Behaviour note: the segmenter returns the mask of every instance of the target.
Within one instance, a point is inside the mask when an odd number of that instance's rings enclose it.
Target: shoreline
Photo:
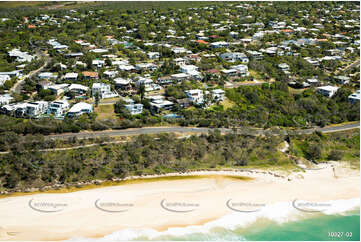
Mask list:
[[[359,198],[360,194],[359,182],[360,176],[359,170],[352,170],[339,164],[334,171],[332,163],[326,165],[324,169],[292,173],[286,175],[263,171],[246,170],[208,171],[195,171],[181,174],[175,173],[160,175],[167,178],[176,176],[177,179],[160,179],[154,175],[140,178],[141,182],[130,183],[116,186],[107,186],[67,193],[48,193],[28,194],[24,196],[14,196],[0,199],[0,240],[32,240],[37,241],[61,240],[73,238],[99,238],[116,235],[129,236],[123,233],[145,230],[157,234],[169,233],[186,229],[206,229],[226,216],[231,216],[235,212],[225,205],[231,200],[235,202],[242,201],[263,204],[272,212],[277,211],[276,218],[283,217],[281,208],[273,205],[286,202],[288,208],[295,212],[299,212],[291,206],[293,199],[319,202],[340,200],[346,202],[350,199]],[[40,212],[33,209],[29,205],[36,206],[42,202],[68,205],[58,211],[52,212]],[[123,212],[115,211],[120,207],[101,207],[112,211],[106,212],[96,209],[97,201],[99,205],[114,204],[131,205]],[[171,212],[167,209],[178,209],[182,212]],[[175,208],[174,204],[184,204]],[[247,213],[251,217],[257,213]],[[126,179],[133,179],[139,176],[133,176]],[[237,213],[246,217],[245,213]]]
[[[237,176],[239,177],[253,175],[257,174],[262,175],[272,176],[277,178],[288,179],[287,173],[292,173],[292,171],[277,170],[277,168],[283,168],[281,167],[276,167],[276,170],[271,171],[259,168],[245,168],[241,169],[233,168],[205,169],[198,169],[181,172],[173,172],[161,174],[134,175],[123,178],[114,178],[110,180],[94,180],[87,182],[81,182],[74,184],[57,184],[46,186],[42,188],[28,188],[27,191],[20,191],[10,192],[6,191],[0,192],[0,199],[9,198],[7,197],[25,196],[45,193],[67,193],[95,189],[112,186],[117,186],[140,182],[153,182],[160,181],[163,179],[171,178],[177,179],[177,177],[184,178],[195,176],[209,176],[214,175],[233,176]],[[303,168],[295,165],[294,170],[302,170]]]

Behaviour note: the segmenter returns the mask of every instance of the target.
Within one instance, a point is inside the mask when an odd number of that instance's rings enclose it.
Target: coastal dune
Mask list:
[[[193,178],[186,179],[152,180],[145,182],[100,188],[69,193],[46,193],[12,197],[0,199],[0,240],[63,240],[80,237],[93,238],[100,238],[118,231],[128,229],[153,229],[157,231],[164,231],[174,228],[205,224],[233,213],[243,213],[252,217],[251,213],[264,209],[273,204],[281,202],[292,204],[296,199],[315,202],[323,202],[335,200],[359,198],[360,194],[359,182],[360,178],[358,170],[353,170],[333,164],[325,166],[319,170],[307,170],[303,172],[293,173],[283,178],[271,174],[267,172],[233,171],[216,171],[194,172],[189,174]],[[194,179],[194,175],[200,176]]]

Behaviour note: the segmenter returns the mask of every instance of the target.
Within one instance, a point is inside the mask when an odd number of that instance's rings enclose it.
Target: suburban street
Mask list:
[[[45,59],[45,63],[39,68],[30,72],[26,75],[24,76],[20,79],[18,81],[10,90],[12,92],[14,92],[20,94],[21,92],[21,87],[24,82],[26,79],[31,77],[34,75],[35,75],[44,69],[50,61],[50,57],[42,52],[41,51],[37,51],[36,56],[37,54],[38,58],[44,57]]]
[[[79,139],[90,138],[111,137],[136,135],[147,134],[170,133],[207,133],[211,130],[215,130],[217,128],[209,128],[187,127],[146,127],[142,128],[138,128],[119,130],[112,130],[91,132],[69,133],[50,135],[46,136],[47,139],[66,139],[70,138],[75,137]],[[245,127],[241,127],[237,128],[237,133],[241,134],[256,135],[275,133],[287,134],[287,132],[290,134],[310,134],[315,131],[319,131],[324,133],[328,133],[348,130],[357,128],[361,127],[359,122],[357,123],[340,125],[338,126],[332,126],[320,128],[307,129],[291,130],[287,131],[282,129],[276,130],[265,130],[253,128]],[[233,132],[233,129],[229,128],[218,128],[222,133]]]

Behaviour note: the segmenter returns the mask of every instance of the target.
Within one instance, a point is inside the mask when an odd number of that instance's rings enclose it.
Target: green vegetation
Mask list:
[[[342,132],[328,134],[324,134],[317,132],[311,135],[304,137],[299,136],[292,140],[290,148],[291,154],[296,156],[305,158],[316,162],[320,161],[335,160],[333,161],[345,160],[351,163],[352,167],[359,169],[360,161],[360,132],[357,128],[357,130],[353,130]]]
[[[339,92],[331,99],[325,97],[317,93],[310,89],[299,94],[291,94],[286,83],[275,83],[271,84],[265,84],[260,87],[256,86],[245,86],[226,90],[226,95],[235,105],[225,110],[223,108],[215,109],[209,109],[183,110],[180,112],[186,119],[181,121],[181,125],[194,125],[220,127],[224,126],[229,127],[250,125],[267,128],[274,126],[293,127],[304,127],[312,125],[324,126],[328,124],[359,120],[359,105],[353,105],[347,101],[347,96],[351,94],[351,90],[346,87],[341,88]]]
[[[253,168],[294,169],[293,160],[278,150],[285,137],[280,136],[258,137],[245,136],[232,133],[222,135],[217,130],[206,135],[194,136],[187,138],[177,138],[174,134],[142,135],[130,138],[130,142],[113,144],[107,144],[68,150],[46,151],[39,151],[44,143],[41,136],[35,136],[24,139],[14,135],[0,142],[12,152],[0,155],[0,174],[1,190],[23,190],[29,188],[40,188],[55,184],[72,185],[82,182],[89,182],[96,179],[107,180],[114,178],[122,178],[133,175],[160,174],[174,172],[185,172],[190,170],[251,167]],[[337,159],[350,161],[353,166],[357,166],[359,154],[359,130],[332,134],[323,134],[315,133],[311,135],[297,136],[290,137],[291,143],[290,151],[294,156],[320,161]],[[48,147],[59,147],[60,141],[48,141]],[[68,141],[68,147],[71,142],[78,143],[78,140]]]

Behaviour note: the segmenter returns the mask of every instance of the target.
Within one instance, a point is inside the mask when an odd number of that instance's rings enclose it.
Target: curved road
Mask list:
[[[44,69],[50,61],[50,56],[43,53],[40,51],[39,51],[35,54],[39,57],[38,58],[44,57],[45,58],[45,62],[42,66],[37,69],[30,72],[26,75],[24,76],[20,79],[15,84],[10,90],[12,92],[21,93],[21,89],[22,85],[26,79],[31,77]]]
[[[65,139],[75,137],[79,139],[88,138],[110,137],[135,135],[146,134],[171,133],[207,133],[212,130],[214,130],[217,128],[208,128],[186,127],[146,127],[142,128],[138,128],[119,130],[115,130],[99,131],[91,132],[69,133],[50,135],[46,136],[47,139]],[[277,129],[279,130],[266,130],[254,128],[240,127],[236,129],[238,134],[257,135],[266,134],[310,134],[315,131],[319,131],[324,133],[328,133],[348,130],[358,128],[360,128],[360,122],[357,123],[347,124],[336,126],[332,126],[320,128],[320,127],[309,129],[287,130]],[[218,128],[222,133],[233,132],[233,129],[229,128]]]

